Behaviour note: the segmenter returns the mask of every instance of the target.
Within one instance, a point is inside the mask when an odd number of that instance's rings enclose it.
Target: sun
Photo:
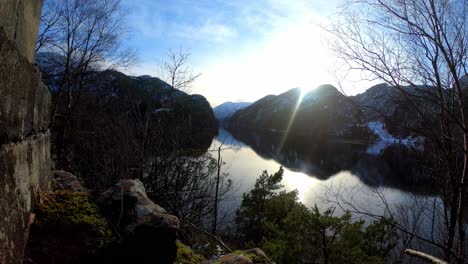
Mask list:
[[[317,87],[315,86],[308,86],[306,87],[300,87],[301,93],[303,95],[304,95],[314,90],[316,90]]]
[[[307,87],[300,87],[300,93],[298,101],[296,107],[296,111],[304,99],[305,96],[309,93],[317,88],[318,87],[309,86]]]
[[[318,87],[314,86],[309,86],[305,87],[301,87],[300,89],[304,92],[306,93],[316,89]]]

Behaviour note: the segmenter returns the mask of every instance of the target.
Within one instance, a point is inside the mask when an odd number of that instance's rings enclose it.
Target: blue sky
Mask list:
[[[230,1],[210,0],[189,1],[185,0],[124,0],[123,3],[128,13],[128,21],[131,33],[124,43],[125,46],[136,50],[140,60],[139,64],[128,70],[129,74],[160,76],[161,71],[159,66],[170,48],[189,50],[191,54],[190,63],[195,72],[203,73],[192,86],[192,93],[203,94],[215,106],[226,101],[254,101],[268,94],[277,94],[295,87],[310,89],[324,83],[337,84],[333,73],[335,60],[328,48],[326,33],[320,28],[334,17],[341,0],[234,0]],[[363,90],[362,84],[356,85],[349,83],[347,87],[349,93],[356,93]]]

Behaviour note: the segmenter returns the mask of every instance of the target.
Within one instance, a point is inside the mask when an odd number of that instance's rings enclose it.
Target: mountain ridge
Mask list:
[[[227,121],[225,126],[229,129],[247,129],[284,132],[291,134],[309,135],[314,138],[323,138],[327,136],[333,136],[363,140],[374,140],[398,142],[405,144],[418,144],[422,142],[408,127],[421,128],[420,117],[410,110],[411,104],[416,104],[422,108],[427,107],[427,103],[417,97],[426,92],[429,86],[419,86],[415,87],[405,86],[401,87],[406,93],[413,94],[415,99],[410,100],[407,96],[389,85],[382,83],[371,87],[361,94],[350,96],[343,95],[335,86],[328,84],[320,85],[315,89],[305,92],[296,87],[278,95],[268,95],[254,102],[249,106],[236,112]],[[430,119],[430,114],[427,114],[426,119]]]
[[[291,133],[300,133],[313,134],[320,137],[335,133],[339,135],[350,132],[354,133],[357,131],[345,131],[347,127],[358,122],[360,113],[354,106],[350,99],[338,91],[334,86],[327,84],[319,86],[313,90],[305,92],[298,88],[294,88],[278,95],[268,95],[255,102],[250,106],[238,111],[228,120],[227,125],[230,128],[240,127],[245,128],[281,131],[288,131]]]

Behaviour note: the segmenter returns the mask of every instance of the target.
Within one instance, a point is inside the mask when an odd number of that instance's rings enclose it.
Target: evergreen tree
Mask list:
[[[316,207],[310,209],[298,201],[298,191],[287,192],[282,189],[281,181],[284,172],[281,167],[278,172],[271,175],[264,171],[257,181],[253,190],[243,195],[243,200],[241,206],[237,212],[237,224],[244,243],[263,248],[268,255],[278,263],[385,263],[397,243],[397,236],[396,231],[385,218],[368,224],[363,220],[353,221],[350,213],[346,212],[339,216],[335,216],[334,209],[329,209],[322,212]]]

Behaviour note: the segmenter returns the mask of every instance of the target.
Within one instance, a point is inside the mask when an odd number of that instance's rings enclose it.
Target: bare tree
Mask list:
[[[430,0],[358,0],[344,6],[340,19],[328,29],[333,36],[333,48],[338,56],[343,59],[349,69],[366,73],[369,79],[382,80],[401,92],[412,104],[411,110],[419,117],[419,127],[414,130],[426,139],[426,150],[434,161],[435,171],[444,187],[442,191],[445,208],[447,234],[444,244],[445,257],[448,261],[455,260],[461,264],[466,258],[465,232],[466,182],[468,175],[468,121],[466,117],[466,94],[463,79],[467,74],[468,50],[468,2],[463,0],[446,1]]]
[[[121,41],[127,33],[125,19],[120,0],[99,0],[95,1],[77,0],[51,0],[45,2],[36,48],[36,52],[47,52],[53,60],[55,77],[56,82],[50,84],[53,94],[52,121],[56,136],[56,152],[60,166],[60,161],[63,157],[64,146],[64,135],[73,113],[74,109],[79,103],[83,94],[90,91],[88,83],[97,76],[97,71],[129,66],[135,61],[135,56],[131,51],[121,48]]]
[[[222,152],[228,150],[237,151],[239,147],[228,142],[227,143],[225,138],[218,138],[218,143],[215,143],[209,151],[210,152],[216,152],[217,157],[215,166],[216,168],[216,173],[214,201],[213,208],[214,206],[213,217],[213,222],[211,232],[216,235],[219,223],[219,204],[226,195],[226,192],[222,191],[223,187],[226,183],[226,179],[228,174],[222,171],[222,167],[226,164],[222,157]],[[227,179],[228,186],[231,188],[232,183],[230,179]],[[229,146],[225,146],[226,143]]]
[[[192,84],[197,78],[201,76],[201,73],[195,73],[189,68],[188,63],[191,53],[187,51],[180,49],[176,51],[169,49],[166,60],[162,64],[162,68],[165,81],[170,84],[173,88],[189,93],[191,89]]]
[[[222,143],[217,147],[217,151],[216,170],[217,170],[216,175],[215,193],[214,200],[214,213],[213,218],[212,233],[216,235],[217,227],[218,216],[219,190],[219,186],[221,178],[221,168],[223,164],[223,162],[221,154],[222,148],[224,143]]]

